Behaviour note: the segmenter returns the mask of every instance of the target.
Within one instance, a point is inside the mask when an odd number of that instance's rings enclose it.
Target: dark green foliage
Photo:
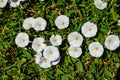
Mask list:
[[[91,56],[90,55],[88,51],[88,46],[90,42],[97,41],[104,45],[104,41],[110,30],[110,34],[115,34],[119,36],[120,38],[120,26],[117,25],[117,21],[120,17],[119,18],[120,12],[120,1],[118,0],[106,0],[108,3],[108,7],[102,11],[98,10],[94,5],[92,0],[47,0],[43,2],[41,2],[38,0],[25,0],[27,1],[21,3],[19,7],[15,8],[13,8],[8,5],[4,8],[0,10],[0,80],[55,80],[107,80],[116,80],[114,79],[120,80],[119,74],[120,72],[120,50],[118,49],[114,51],[110,51],[106,49],[105,50],[103,56],[99,58],[95,58]],[[31,44],[29,45],[25,48],[19,48],[15,43],[15,39],[16,35],[20,32],[26,32],[30,36],[30,40],[32,40],[36,37],[42,36],[43,37],[47,40],[49,40],[50,35],[55,34],[60,34],[63,38],[63,44],[59,47],[61,55],[61,60],[59,64],[48,69],[43,69],[38,66],[40,65],[35,64],[34,57],[35,53],[31,47]],[[98,31],[96,36],[92,38],[84,38],[84,42],[82,46],[83,52],[83,54],[77,59],[71,58],[68,54],[67,50],[69,46],[67,40],[67,36],[70,32],[75,31],[81,33],[81,28],[83,24],[88,21],[91,21],[98,25]],[[23,20],[28,17],[42,17],[48,22],[47,27],[45,31],[39,32],[34,31],[36,30],[31,29],[27,31],[24,30],[22,26]],[[70,19],[70,23],[69,27],[63,30],[58,30],[55,26],[54,21],[59,14],[63,14],[68,16]],[[49,44],[49,41],[46,43]]]

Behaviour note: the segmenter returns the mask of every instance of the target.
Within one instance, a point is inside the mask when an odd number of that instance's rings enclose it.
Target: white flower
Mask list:
[[[35,25],[35,19],[31,17],[27,18],[26,18],[23,23],[23,28],[27,30],[29,30],[29,29],[34,27]]]
[[[35,19],[35,26],[33,28],[37,31],[41,30],[40,31],[46,30],[45,29],[47,25],[47,24],[46,20],[41,17],[39,17]]]
[[[51,67],[51,62],[43,57],[42,56],[41,61],[39,64],[40,67],[43,68],[47,68]]]
[[[53,35],[50,37],[50,41],[53,46],[58,46],[62,44],[62,37],[59,35]]]
[[[71,32],[68,36],[68,41],[70,45],[70,46],[79,47],[81,46],[83,42],[83,38],[82,35],[77,32]]]
[[[55,21],[55,25],[56,25],[58,29],[63,29],[68,27],[69,23],[69,18],[65,15],[61,15],[57,17]]]
[[[41,1],[45,1],[43,0],[38,0]]]
[[[61,58],[61,56],[58,56],[60,57],[56,60],[51,62],[52,65],[56,65],[60,62]]]
[[[41,62],[42,54],[41,52],[37,53],[35,56],[35,60],[36,64],[39,64]]]
[[[102,55],[104,51],[104,49],[102,45],[98,42],[94,42],[90,43],[88,48],[90,53],[90,55],[92,55],[94,57],[98,57],[102,56]]]
[[[120,26],[120,20],[118,20],[118,26]]]
[[[20,47],[24,47],[28,45],[29,41],[29,37],[27,33],[21,32],[16,36],[15,41],[16,45]]]
[[[36,38],[33,40],[32,46],[33,50],[36,50],[34,51],[39,52],[46,48],[46,44],[43,43],[45,42],[44,38],[40,37]]]
[[[53,46],[48,46],[44,49],[43,54],[43,55],[47,60],[51,61],[54,61],[58,59],[60,55],[58,48]]]
[[[19,0],[22,1],[26,1],[24,0]]]
[[[85,25],[84,23],[81,29],[81,31],[84,36],[89,38],[95,36],[97,32],[97,25],[93,24],[95,23],[90,22],[86,22]]]
[[[100,0],[94,0],[94,4],[98,9],[102,10],[107,7],[107,2],[104,2]]]
[[[21,0],[8,0],[9,3],[11,7],[15,7],[19,6]]]
[[[4,8],[6,5],[8,1],[9,0],[0,0],[0,8]]]
[[[114,35],[110,35],[106,38],[105,43],[105,45],[107,49],[112,50],[113,50],[117,49],[120,45],[120,41],[118,36]]]
[[[80,47],[76,47],[70,46],[68,50],[69,55],[74,58],[76,58],[80,57],[80,56],[82,53],[82,49]]]

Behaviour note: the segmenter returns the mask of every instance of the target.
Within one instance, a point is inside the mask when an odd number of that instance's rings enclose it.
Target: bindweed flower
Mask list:
[[[42,50],[46,48],[46,44],[43,42],[45,42],[44,38],[40,37],[36,38],[33,40],[32,46],[33,50],[37,52],[41,52]]]
[[[120,20],[118,20],[118,26],[120,26]]]
[[[26,18],[23,23],[23,27],[25,30],[29,30],[29,29],[34,27],[35,25],[35,19],[31,17],[27,18]]]
[[[8,1],[9,0],[0,0],[0,8],[4,8],[6,5]]]
[[[82,49],[80,47],[76,47],[70,46],[68,52],[71,57],[76,58],[80,57],[80,56],[82,53]]]
[[[50,37],[50,41],[53,46],[58,46],[62,44],[62,37],[59,35],[53,35]]]
[[[43,0],[38,0],[41,1],[45,1]]]
[[[107,7],[107,2],[104,2],[100,0],[94,0],[94,5],[100,10],[102,10]]]
[[[45,29],[47,25],[47,24],[46,20],[41,17],[39,17],[35,19],[35,26],[33,28],[37,31],[41,31],[45,30]]]
[[[96,35],[97,31],[97,25],[93,24],[95,23],[90,22],[86,22],[85,25],[84,23],[81,29],[82,34],[86,37],[91,38],[89,37],[94,37]]]
[[[90,55],[92,55],[94,57],[98,57],[102,56],[102,55],[104,51],[104,49],[102,45],[98,42],[94,42],[90,43],[88,48],[89,50]]]
[[[15,41],[16,45],[20,47],[26,47],[28,45],[29,41],[29,37],[27,33],[21,32],[16,36]]]
[[[71,46],[76,47],[80,47],[81,46],[83,42],[83,38],[82,35],[77,32],[71,32],[68,36],[68,38],[67,38],[70,45]]]
[[[9,3],[11,7],[15,7],[19,6],[21,0],[8,0],[8,4]]]
[[[19,0],[22,1],[26,1],[24,0]]]
[[[35,63],[38,64],[41,62],[42,54],[40,51],[39,53],[35,54]]]
[[[56,60],[51,62],[52,65],[56,65],[60,62],[61,58],[61,56],[58,56],[60,57]]]
[[[41,61],[39,64],[40,67],[43,68],[47,68],[51,67],[51,62],[45,58],[43,57],[42,56]]]
[[[65,15],[61,15],[57,17],[55,21],[55,24],[58,29],[63,29],[68,27],[69,23],[69,18]]]
[[[112,50],[113,50],[117,49],[120,45],[120,41],[118,36],[114,35],[110,35],[106,38],[105,43],[105,45],[107,49]]]
[[[48,46],[44,49],[43,54],[43,55],[47,60],[51,61],[54,61],[58,59],[60,55],[58,48],[53,46]]]

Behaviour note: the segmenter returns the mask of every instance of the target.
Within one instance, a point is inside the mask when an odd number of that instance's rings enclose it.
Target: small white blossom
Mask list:
[[[94,0],[94,4],[98,9],[102,10],[107,7],[107,2],[104,2],[100,0]]]
[[[0,8],[4,8],[6,5],[8,1],[9,0],[0,0]]]
[[[22,1],[26,1],[24,0],[19,0]]]
[[[60,55],[58,48],[53,46],[48,46],[44,49],[43,54],[43,55],[47,60],[51,61],[54,61],[58,59]]]
[[[33,28],[37,31],[41,31],[45,30],[45,29],[47,25],[47,24],[46,20],[41,17],[39,17],[35,19],[35,26]]]
[[[80,56],[82,53],[82,49],[80,47],[76,47],[70,46],[68,50],[69,55],[74,58],[76,58],[80,57]]]
[[[53,46],[58,46],[62,44],[62,37],[59,35],[53,35],[50,37],[50,41]]]
[[[81,31],[84,36],[89,38],[95,36],[97,32],[97,25],[91,22],[87,22],[84,24],[83,25],[81,29]]]
[[[118,26],[120,26],[120,20],[118,20]]]
[[[43,0],[38,0],[41,1],[45,1]]]
[[[94,42],[90,43],[88,48],[89,50],[90,55],[92,55],[94,57],[98,57],[102,56],[102,55],[104,51],[104,49],[102,45],[98,42]]]
[[[8,0],[9,3],[11,7],[15,7],[19,6],[21,0]]]
[[[42,54],[40,51],[39,53],[35,54],[35,60],[36,64],[39,64],[41,62]]]
[[[46,44],[43,42],[45,42],[44,38],[40,37],[36,38],[33,40],[32,46],[33,50],[36,50],[34,51],[39,52],[46,48]]]
[[[118,36],[114,35],[110,35],[106,38],[105,43],[105,45],[107,49],[112,50],[113,50],[117,49],[120,45],[120,41]]]
[[[77,32],[71,32],[68,36],[68,41],[70,45],[70,46],[79,47],[81,46],[83,42],[83,38],[82,35]]]
[[[58,29],[63,29],[68,27],[69,23],[69,18],[65,15],[61,15],[57,17],[55,21],[55,24]]]
[[[15,41],[16,45],[20,47],[24,47],[28,45],[29,41],[29,37],[27,33],[21,32],[16,36]]]
[[[31,17],[27,18],[26,18],[23,23],[23,28],[27,30],[29,30],[29,29],[34,27],[35,25],[35,19]]]
[[[61,56],[58,56],[60,57],[56,60],[51,62],[52,65],[56,65],[60,62],[61,58]]]
[[[42,56],[41,61],[39,64],[40,67],[43,68],[47,68],[51,67],[51,62],[43,57]]]

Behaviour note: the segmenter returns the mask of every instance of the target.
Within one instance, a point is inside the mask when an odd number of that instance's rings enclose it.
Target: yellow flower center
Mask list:
[[[4,0],[0,0],[0,2],[4,2]]]
[[[77,52],[78,50],[79,49],[75,48],[74,51]]]
[[[113,40],[111,38],[109,41],[110,44],[113,44]]]
[[[92,30],[91,26],[90,28],[89,26],[88,31],[90,31],[91,33]]]
[[[32,27],[32,23],[30,23],[29,26]]]
[[[63,22],[60,24],[64,25],[66,23]]]
[[[41,29],[42,25],[40,22],[38,25]]]
[[[95,51],[98,51],[100,49],[97,47],[96,46]]]
[[[25,39],[22,39],[22,42],[25,42]]]
[[[53,53],[53,51],[51,50],[49,52],[51,56]]]
[[[55,43],[57,40],[56,38],[53,39]]]
[[[98,6],[101,7],[102,5],[102,3],[99,3]]]
[[[38,47],[42,46],[40,45],[42,44],[38,43]]]
[[[75,37],[76,41],[80,38],[78,36]]]

